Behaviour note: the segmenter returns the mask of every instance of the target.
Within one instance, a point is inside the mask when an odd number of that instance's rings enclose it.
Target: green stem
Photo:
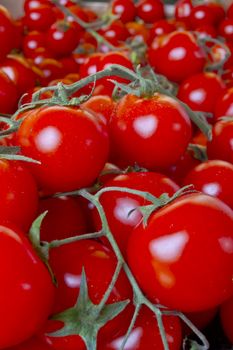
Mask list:
[[[135,308],[134,313],[132,318],[128,329],[123,341],[121,345],[120,350],[124,350],[124,348],[132,331],[134,326],[140,310],[142,305],[141,304],[137,304]]]
[[[75,236],[59,240],[54,240],[48,243],[48,248],[50,249],[60,247],[60,246],[76,242],[83,240],[94,239],[102,237],[105,234],[101,231],[97,232],[80,235]],[[42,243],[43,245],[43,242]]]

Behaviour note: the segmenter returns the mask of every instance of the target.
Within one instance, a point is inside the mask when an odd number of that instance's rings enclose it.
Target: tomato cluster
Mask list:
[[[203,1],[179,0],[173,8],[174,14],[168,16],[166,5],[160,0],[112,0],[106,13],[100,14],[71,0],[24,0],[24,16],[15,20],[7,9],[0,5],[0,183],[0,277],[0,349],[19,350],[115,350],[119,349],[132,350],[180,350],[186,336],[195,348],[193,339],[215,319],[222,331],[222,345],[233,345],[233,54],[233,3],[226,8],[213,0]],[[208,349],[208,342],[203,334],[204,349]]]

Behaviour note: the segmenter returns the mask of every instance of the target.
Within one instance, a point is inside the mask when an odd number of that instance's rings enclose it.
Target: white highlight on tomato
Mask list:
[[[212,182],[214,183],[210,183],[206,184],[202,187],[202,191],[207,194],[211,196],[217,196],[221,191],[221,189],[218,183]]]
[[[189,96],[190,100],[194,102],[203,102],[206,96],[206,94],[204,90],[202,89],[197,89],[193,91],[189,94]]]
[[[79,288],[81,284],[81,276],[79,275],[75,275],[70,273],[67,273],[64,275],[64,279],[67,286],[71,288]]]
[[[46,153],[55,151],[59,146],[61,144],[62,136],[61,132],[56,128],[51,126],[48,126],[39,132],[35,140],[36,145],[39,151]]]
[[[118,198],[116,202],[116,205],[114,209],[114,215],[118,220],[124,224],[128,225],[133,226],[137,224],[141,218],[141,213],[137,210],[131,211],[134,209],[138,207],[138,203],[136,200],[129,198]]]
[[[233,239],[230,237],[221,237],[219,240],[220,245],[223,250],[227,253],[229,254],[233,254]]]
[[[147,115],[136,118],[133,124],[133,127],[134,129],[137,133],[139,135],[143,138],[145,139],[149,138],[154,134],[156,130],[158,125],[158,121],[156,116],[152,114],[151,115]]]
[[[173,49],[169,52],[168,56],[169,60],[177,61],[183,59],[186,55],[186,50],[182,47],[178,47]]]
[[[128,339],[124,348],[126,350],[130,350],[136,348],[143,334],[143,332],[142,328],[138,327],[132,331]],[[111,348],[116,350],[120,349],[125,337],[126,336],[122,336],[115,340],[111,343]]]
[[[150,243],[149,248],[150,252],[155,259],[165,263],[172,263],[177,261],[181,256],[189,239],[189,237],[188,233],[184,230],[179,232],[169,234],[155,239]]]

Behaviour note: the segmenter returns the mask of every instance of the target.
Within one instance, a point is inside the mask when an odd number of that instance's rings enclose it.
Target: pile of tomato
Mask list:
[[[198,1],[180,0],[174,5],[174,14],[168,16],[162,0],[112,0],[105,13],[98,13],[74,0],[24,0],[24,16],[15,20],[7,9],[0,5],[0,295],[0,349],[19,350],[131,350],[232,349],[233,340],[233,3],[226,6],[215,0]]]

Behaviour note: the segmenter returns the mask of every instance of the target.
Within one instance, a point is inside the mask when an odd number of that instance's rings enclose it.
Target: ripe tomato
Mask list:
[[[204,67],[206,59],[205,58],[205,54],[202,48],[198,46],[197,42],[194,36],[191,32],[183,31],[184,32],[175,31],[161,38],[157,38],[153,41],[151,46],[148,51],[148,56],[149,62],[154,69],[157,73],[165,75],[169,79],[175,82],[180,82],[189,77],[193,75],[202,71]]]
[[[218,312],[218,307],[214,307],[214,308],[207,310],[199,312],[185,313],[186,317],[200,330],[204,329],[205,328],[213,321],[216,316]],[[187,336],[188,335],[192,332],[190,328],[185,324],[183,326],[183,334],[184,332]]]
[[[180,86],[178,92],[178,98],[187,104],[188,104],[191,109],[198,111],[209,112],[213,114],[216,101],[220,94],[224,91],[225,85],[221,78],[217,74],[208,72],[204,72],[191,76],[184,81]]]
[[[101,300],[111,280],[116,267],[116,259],[112,251],[95,241],[84,240],[79,242],[64,245],[58,248],[50,250],[50,259],[49,261],[58,283],[55,296],[54,312],[60,312],[75,305],[79,292],[82,269],[84,268],[87,278],[89,297],[94,304],[98,304]],[[101,329],[99,337],[103,339],[116,334],[129,322],[131,316],[131,307],[127,308],[107,324]],[[123,271],[122,271],[106,304],[114,303],[132,298],[132,292],[131,287]],[[70,336],[54,338],[44,334],[44,338],[48,344],[51,344],[53,349],[64,349],[68,350],[85,349],[85,347],[79,336]],[[47,324],[48,329],[44,328],[46,334],[50,328],[60,326],[52,321]]]
[[[31,67],[27,61],[23,58],[17,55],[8,55],[6,59],[2,62],[1,61],[0,67],[8,76],[15,84],[17,88],[20,95],[24,93],[28,90],[34,88],[34,87],[36,83],[36,75],[31,68]]]
[[[14,48],[13,45],[16,31],[16,27],[14,25],[13,20],[8,10],[4,7],[0,5],[0,21],[1,25],[0,32],[0,44],[1,42],[0,60],[2,61],[10,51]]]
[[[228,41],[233,42],[233,19],[231,18],[226,18],[222,20],[219,26],[218,31],[219,35],[226,39]]]
[[[126,251],[129,237],[133,229],[138,226],[142,219],[142,215],[136,207],[148,204],[150,203],[137,195],[115,191],[117,192],[112,192],[104,193],[101,197],[101,203],[105,211],[110,229],[116,240],[123,254],[126,255]],[[167,193],[172,196],[179,188],[179,186],[167,177],[159,173],[147,172],[134,172],[126,174],[118,175],[111,180],[105,183],[104,187],[118,187],[129,188],[148,192],[157,197],[164,193]],[[97,230],[101,229],[100,219],[95,211],[95,216],[96,228]],[[131,213],[130,213],[133,209],[137,209]]]
[[[129,35],[129,33],[126,27],[120,20],[117,20],[106,26],[107,27],[103,27],[99,30],[99,34],[100,34],[109,42],[113,45],[114,45],[118,46],[119,44],[127,39]]]
[[[98,95],[96,96],[92,96],[89,100],[85,102],[81,105],[81,109],[85,108],[83,109],[89,110],[93,112],[98,115],[98,117],[107,122],[109,122],[111,116],[115,107],[115,103],[111,97],[104,95]]]
[[[46,37],[46,43],[47,47],[56,57],[65,56],[71,54],[73,50],[77,47],[80,40],[79,30],[77,30],[75,26],[71,23],[63,21],[57,21],[51,26],[47,32]]]
[[[0,321],[1,325],[0,344],[1,349],[16,345],[28,339],[36,333],[47,319],[52,309],[54,294],[54,289],[50,275],[47,269],[35,253],[24,234],[14,227],[9,224],[2,224],[0,227],[0,247],[1,252],[0,256],[1,276],[0,302],[1,314]]]
[[[190,18],[191,12],[193,8],[193,5],[191,0],[179,0],[176,2],[175,9],[175,17],[177,21],[185,22],[184,23],[188,26],[186,27],[190,27]]]
[[[233,297],[232,297],[223,304],[222,305],[220,309],[221,321],[222,326],[225,334],[231,343],[232,345],[233,341]]]
[[[214,25],[215,19],[215,14],[211,7],[210,7],[206,4],[202,4],[204,5],[198,5],[192,8],[190,16],[190,25],[193,30],[194,30],[198,27],[204,25]]]
[[[10,161],[6,160],[0,160],[0,180],[1,184],[0,191],[0,207],[1,217],[6,219],[15,224],[19,227],[27,232],[28,231],[36,215],[38,203],[38,193],[36,183],[34,179],[28,170],[24,165],[19,162]]]
[[[112,7],[112,13],[119,16],[119,17],[123,23],[125,23],[133,21],[136,15],[136,8],[134,4],[133,0],[114,0],[111,5]]]
[[[201,39],[206,39],[207,36],[209,36],[213,38],[216,38],[217,36],[217,31],[213,25],[204,25],[197,27],[194,31],[198,33],[198,38]],[[212,45],[211,46],[214,44],[210,43],[210,44],[207,41],[207,45]]]
[[[25,0],[24,3],[24,11],[27,12],[34,9],[39,8],[41,5],[52,6],[51,2],[49,1],[51,0]]]
[[[45,34],[41,32],[35,31],[30,31],[25,37],[24,35],[23,44],[23,52],[26,57],[34,57],[34,50],[45,46]]]
[[[8,350],[47,350],[51,349],[50,347],[43,342],[37,337],[34,337],[29,340],[16,346],[8,348]]]
[[[12,82],[10,78],[0,69],[0,113],[7,113],[9,114],[14,113],[17,108],[17,104],[19,96],[19,94],[16,86],[14,82]]]
[[[163,18],[164,18],[164,6],[162,1],[160,0],[140,0],[137,4],[137,16],[141,19],[146,23],[152,23]]]
[[[212,130],[212,134],[213,136],[211,141],[208,141],[207,146],[207,154],[209,159],[218,159],[227,161],[231,163],[233,163],[233,151],[232,147],[233,129],[233,120],[221,120],[223,121],[218,121],[214,126]]]
[[[133,231],[128,243],[128,262],[141,287],[151,300],[172,308],[187,312],[195,312],[210,309],[220,304],[232,295],[233,289],[232,279],[233,273],[233,212],[227,205],[218,199],[199,193],[181,197],[152,214],[145,228],[141,225]]]
[[[108,136],[106,127],[91,114],[86,111],[66,107],[57,106],[53,107],[46,107],[37,109],[24,120],[17,133],[17,138],[23,154],[41,161],[41,165],[33,164],[29,164],[37,180],[41,187],[50,191],[69,191],[91,185],[95,180],[99,174],[107,160],[108,154]]]
[[[193,184],[195,189],[204,193],[211,196],[219,198],[227,204],[233,209],[233,191],[231,185],[233,178],[233,165],[227,162],[219,160],[211,160],[198,165],[189,172],[185,178],[183,182],[184,185]]]
[[[141,166],[152,170],[156,168],[165,168],[175,163],[182,155],[185,151],[191,137],[191,124],[188,115],[180,104],[170,97],[160,94],[156,94],[150,98],[140,98],[130,94],[122,98],[118,103],[110,121],[109,125],[111,140],[111,148],[113,163],[121,162],[125,165],[133,165],[136,163]]]
[[[231,3],[230,3],[227,9],[226,16],[228,18],[233,18],[233,4]]]
[[[85,216],[78,199],[73,198],[64,196],[64,197],[53,198],[41,199],[39,203],[39,208],[38,215],[48,211],[42,223],[40,233],[41,233],[40,237],[42,241],[49,241],[49,242],[53,240],[62,239],[80,234],[86,233],[86,220]]]
[[[42,59],[41,62],[38,63],[38,68],[42,71],[42,75],[39,80],[42,86],[46,86],[50,83],[49,82],[55,79],[63,78],[65,74],[64,69],[62,63],[52,58],[44,58],[46,59]],[[38,56],[37,59],[38,61]]]
[[[167,21],[169,20],[161,19],[163,20],[156,21],[151,27],[149,33],[149,39],[148,43],[151,44],[156,37],[160,36],[165,35],[172,32],[176,30],[176,27],[174,23]]]
[[[163,350],[164,348],[155,315],[152,311],[147,308],[144,305],[140,311],[134,327],[124,348],[126,350]],[[182,338],[180,321],[177,317],[171,316],[163,316],[162,320],[164,325],[169,347],[170,350],[179,350],[181,347]],[[100,345],[99,350],[118,350],[123,342],[126,332],[125,330],[125,334],[121,334],[121,336],[116,337],[104,345]]]
[[[55,13],[53,9],[50,5],[45,4],[41,4],[40,6],[32,8],[25,12],[24,22],[26,26],[27,26],[29,30],[33,30],[44,31],[48,30],[51,25],[55,22],[56,18]]]
[[[227,90],[226,90],[224,94],[222,92],[218,98],[216,102],[216,104],[214,112],[215,120],[217,120],[222,117],[227,116],[232,116],[233,118],[233,87]]]

